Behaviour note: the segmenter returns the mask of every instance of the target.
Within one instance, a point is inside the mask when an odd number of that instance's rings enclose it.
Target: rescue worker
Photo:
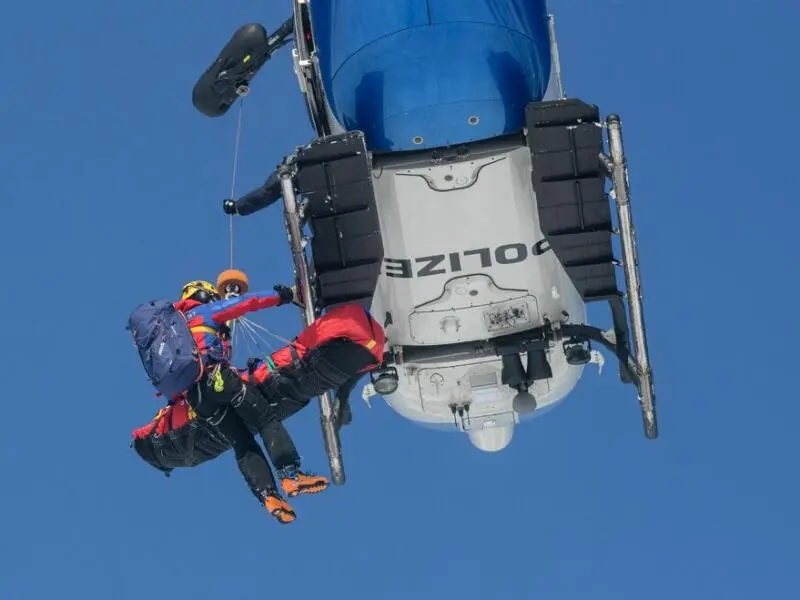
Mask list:
[[[282,194],[281,182],[277,169],[267,179],[263,185],[249,192],[237,200],[229,199],[223,200],[223,211],[229,215],[235,215],[246,216],[270,206],[280,199]]]
[[[273,295],[262,292],[253,292],[223,300],[213,285],[206,281],[191,281],[183,287],[180,301],[175,304],[176,309],[185,315],[203,362],[204,376],[186,392],[185,398],[189,406],[201,417],[217,428],[228,439],[234,450],[239,468],[253,493],[273,516],[283,523],[292,522],[296,516],[292,508],[277,490],[273,473],[252,433],[254,429],[260,433],[275,468],[279,472],[283,488],[295,494],[320,491],[329,485],[326,478],[301,471],[299,458],[285,449],[295,449],[292,440],[282,423],[278,421],[260,423],[245,420],[235,410],[240,404],[262,406],[267,404],[256,388],[244,382],[230,362],[231,356],[230,330],[227,323],[248,313],[289,303],[295,299],[293,289],[278,284],[274,289],[277,293]],[[281,449],[281,454],[275,453],[273,449]]]

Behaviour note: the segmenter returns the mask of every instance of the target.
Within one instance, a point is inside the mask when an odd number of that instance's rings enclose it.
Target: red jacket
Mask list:
[[[382,363],[385,344],[385,332],[379,323],[363,308],[356,304],[349,304],[331,309],[307,327],[288,345],[271,354],[270,359],[275,370],[292,363],[292,346],[296,352],[301,360],[311,350],[331,340],[343,338],[349,339],[370,351],[379,365]],[[255,369],[252,376],[256,383],[261,383],[269,376],[270,370],[269,361],[262,361]],[[246,369],[240,369],[240,374],[245,381],[250,380]]]
[[[181,427],[189,421],[195,418],[196,415],[184,397],[179,399],[159,410],[153,419],[147,424],[134,430],[133,435],[133,439],[145,439],[155,428],[155,432],[159,435],[164,435],[169,431],[175,430]]]

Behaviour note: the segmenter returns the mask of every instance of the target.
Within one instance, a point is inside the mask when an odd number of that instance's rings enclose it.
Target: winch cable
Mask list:
[[[234,151],[230,193],[229,198],[235,201],[236,180],[238,167],[239,151],[242,126],[242,118],[245,98],[243,95],[240,99],[238,112],[237,123],[235,134]],[[233,215],[229,215],[229,234],[230,256],[230,268],[234,269],[234,242]]]

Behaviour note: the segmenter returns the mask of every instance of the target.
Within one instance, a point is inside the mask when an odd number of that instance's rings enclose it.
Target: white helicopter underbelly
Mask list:
[[[584,303],[553,251],[549,251],[540,227],[536,199],[531,181],[531,159],[527,147],[520,147],[507,153],[451,164],[417,168],[382,169],[373,176],[384,249],[384,263],[372,304],[375,314],[393,316],[386,333],[394,344],[407,345],[442,344],[487,338],[509,333],[509,329],[485,321],[484,310],[490,304],[496,312],[503,308],[524,304],[528,309],[511,328],[521,330],[539,326],[544,315],[554,316],[566,309],[576,323],[583,320]]]
[[[430,346],[482,340],[540,327],[546,319],[562,320],[567,313],[571,323],[586,323],[585,304],[560,262],[549,248],[542,233],[531,178],[531,157],[525,146],[506,153],[433,166],[381,168],[373,174],[385,259],[370,310],[384,324],[390,346]],[[517,391],[501,383],[502,359],[493,356],[438,363],[402,363],[397,391],[385,397],[388,404],[402,416],[416,422],[433,425],[454,423],[453,406],[469,405],[467,432],[475,445],[487,451],[504,448],[520,416],[513,403]],[[550,379],[539,380],[530,388],[539,408],[553,404],[568,394],[580,378],[583,367],[568,365],[562,348],[556,345],[546,353],[553,372]]]
[[[501,384],[502,361],[496,357],[420,366],[406,366],[400,374],[398,390],[385,398],[388,405],[404,417],[420,423],[432,425],[441,424],[452,425],[455,421],[450,406],[470,402],[470,419],[474,427],[482,419],[495,418],[513,412],[513,399],[517,394],[516,390]],[[563,351],[556,349],[547,356],[553,370],[553,378],[536,381],[530,389],[537,402],[537,411],[545,408],[564,398],[576,385],[582,373],[583,365],[574,366],[567,364]],[[515,423],[526,414],[514,416]],[[523,363],[526,357],[523,353]]]

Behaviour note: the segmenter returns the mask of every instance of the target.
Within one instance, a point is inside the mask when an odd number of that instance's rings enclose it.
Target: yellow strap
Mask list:
[[[206,333],[214,335],[218,335],[218,330],[208,326],[201,325],[190,328],[190,331],[193,333],[197,332]]]
[[[376,346],[377,342],[373,339],[372,339],[366,344],[366,348],[369,350],[373,349]]]
[[[218,364],[215,369],[213,387],[214,391],[218,393],[224,391],[224,381],[221,372],[220,365]]]

